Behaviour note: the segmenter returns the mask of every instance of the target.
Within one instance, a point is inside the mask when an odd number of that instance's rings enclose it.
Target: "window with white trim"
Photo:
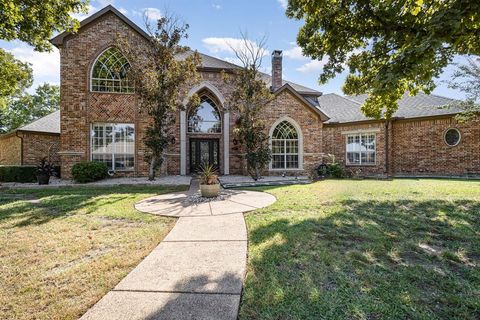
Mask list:
[[[284,120],[277,125],[274,130],[272,136],[272,169],[299,169],[299,139],[297,131],[293,125],[289,121]]]
[[[376,137],[375,133],[356,133],[354,134],[348,134],[346,137],[346,152],[347,158],[346,165],[376,165]]]
[[[104,162],[110,170],[117,171],[126,171],[134,169],[135,134],[134,125],[130,124],[98,123],[93,123],[91,131],[91,161],[97,161]]]
[[[134,93],[134,81],[128,77],[130,66],[128,61],[118,48],[112,47],[104,51],[96,60],[92,70],[91,79],[91,90],[95,92],[105,92],[128,93]]]

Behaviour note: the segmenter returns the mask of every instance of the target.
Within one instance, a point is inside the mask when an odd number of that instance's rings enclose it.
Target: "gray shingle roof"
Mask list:
[[[55,112],[34,121],[28,124],[17,129],[19,131],[29,131],[49,133],[55,133],[60,134],[60,111],[55,111]]]
[[[201,59],[201,68],[222,69],[237,69],[242,67],[235,64],[199,52]],[[316,96],[321,95],[321,92],[293,82],[287,80],[283,80],[282,85],[288,84],[291,86],[302,95],[314,95]],[[271,85],[271,75],[265,73],[261,73],[262,78],[266,83],[269,88]],[[177,58],[181,59],[187,55],[192,53],[190,52],[181,55]]]
[[[403,118],[412,118],[455,114],[462,111],[458,108],[452,107],[444,108],[448,105],[451,104],[456,100],[435,95],[428,95],[420,93],[415,96],[410,96],[407,92],[398,103],[399,107],[393,116]],[[367,99],[367,95],[349,96],[342,96],[335,94],[325,94],[317,98],[319,108],[330,117],[329,123],[336,122],[344,123],[347,122],[355,122],[369,120],[373,118],[367,118],[361,111],[361,104]]]

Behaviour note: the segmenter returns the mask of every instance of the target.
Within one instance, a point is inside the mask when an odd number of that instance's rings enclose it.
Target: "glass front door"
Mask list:
[[[219,139],[190,139],[190,173],[197,173],[202,165],[209,164],[215,166],[218,171],[219,169]]]

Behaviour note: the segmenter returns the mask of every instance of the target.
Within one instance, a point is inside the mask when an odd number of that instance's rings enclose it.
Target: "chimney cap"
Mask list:
[[[272,55],[273,56],[282,56],[282,50],[273,50]]]

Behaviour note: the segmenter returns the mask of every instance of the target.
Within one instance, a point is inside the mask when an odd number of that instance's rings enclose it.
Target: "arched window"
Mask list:
[[[195,133],[221,133],[221,118],[216,105],[214,101],[204,94],[200,99],[200,103],[197,107],[192,109],[189,114],[188,119],[188,132]]]
[[[272,135],[272,169],[299,169],[299,136],[297,131],[293,125],[285,120],[279,123],[275,128]]]
[[[128,93],[134,92],[134,82],[128,78],[128,72],[130,68],[130,64],[123,54],[116,47],[111,47],[103,52],[96,60],[93,67],[91,77],[91,90],[97,92],[105,92]]]

